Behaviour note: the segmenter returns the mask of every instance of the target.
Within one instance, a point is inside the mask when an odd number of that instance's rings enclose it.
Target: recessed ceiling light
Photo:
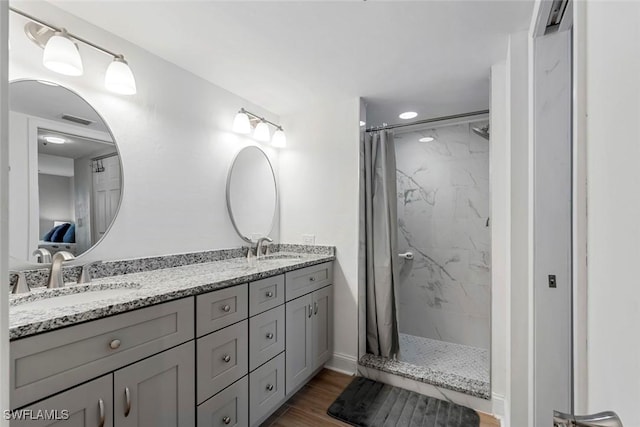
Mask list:
[[[429,142],[434,141],[435,138],[431,137],[424,137],[417,140],[420,142]]]
[[[404,112],[399,115],[399,118],[402,119],[411,119],[417,117],[418,114],[417,113],[412,111],[407,111],[409,112]]]
[[[64,138],[52,136],[45,136],[44,139],[46,142],[56,144],[63,144],[67,141]]]
[[[360,121],[359,124],[361,127],[366,125],[366,122],[364,121]]]

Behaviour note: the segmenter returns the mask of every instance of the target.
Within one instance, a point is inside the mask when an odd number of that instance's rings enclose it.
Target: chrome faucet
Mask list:
[[[51,252],[45,248],[39,248],[34,251],[32,255],[36,257],[36,261],[39,263],[51,263],[52,257]]]
[[[256,259],[259,259],[262,255],[262,248],[265,241],[272,243],[273,241],[272,239],[266,236],[262,237],[257,240],[256,253]]]
[[[48,283],[47,288],[58,288],[64,286],[64,281],[62,271],[62,266],[64,261],[68,261],[74,259],[74,255],[69,252],[65,251],[61,251],[53,254],[52,260]]]
[[[92,278],[91,269],[92,267],[96,265],[101,264],[101,261],[95,261],[84,265],[83,264],[81,274],[79,277],[77,281],[78,284],[84,284],[91,283]]]
[[[24,271],[10,271],[10,273],[18,275],[18,279],[11,292],[15,294],[25,293],[30,291],[30,288],[27,283]]]

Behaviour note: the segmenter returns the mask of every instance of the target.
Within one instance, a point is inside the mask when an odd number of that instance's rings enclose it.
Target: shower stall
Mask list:
[[[487,114],[461,122],[429,123],[394,130],[397,216],[397,280],[395,290],[399,338],[399,350],[395,358],[383,358],[369,354],[360,360],[363,365],[486,399],[490,399],[491,263],[490,165],[489,124]]]

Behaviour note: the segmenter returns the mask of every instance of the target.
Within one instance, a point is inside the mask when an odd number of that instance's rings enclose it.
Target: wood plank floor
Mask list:
[[[330,426],[350,426],[326,415],[327,409],[351,381],[353,377],[330,370],[324,369],[262,424],[262,427],[307,427]],[[480,412],[480,427],[500,427],[499,421],[491,416]]]

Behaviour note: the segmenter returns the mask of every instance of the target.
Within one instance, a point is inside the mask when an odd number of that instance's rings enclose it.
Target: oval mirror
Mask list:
[[[106,123],[91,105],[73,91],[54,83],[36,80],[19,80],[11,83],[9,89],[9,159],[10,169],[9,192],[9,239],[10,255],[15,264],[21,261],[47,262],[48,255],[65,249],[78,257],[97,244],[106,234],[118,211],[122,194],[122,167],[116,143]]]
[[[242,149],[236,156],[230,168],[227,181],[227,206],[231,220],[236,231],[242,239],[250,243],[259,237],[268,236],[273,227],[276,212],[277,198],[277,190],[274,172],[268,157],[259,147],[249,146]]]

